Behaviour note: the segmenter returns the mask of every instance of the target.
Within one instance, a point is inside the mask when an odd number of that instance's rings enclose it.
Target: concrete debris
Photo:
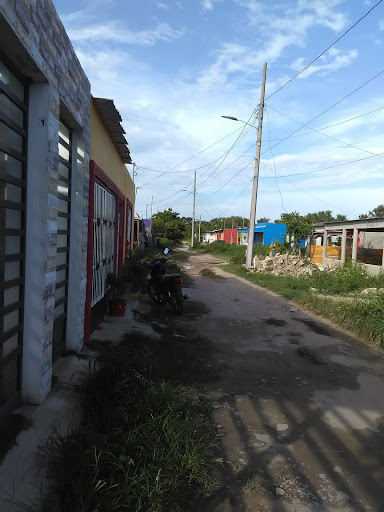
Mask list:
[[[330,267],[323,265],[319,265],[313,264],[295,255],[277,253],[273,256],[267,256],[263,259],[257,256],[254,259],[253,272],[267,272],[276,275],[292,275],[297,276],[306,275],[311,275],[315,271],[319,271],[330,270]]]
[[[379,293],[382,293],[384,290],[383,288],[378,289],[376,288],[367,288],[363,290],[362,289],[361,294],[364,295]]]

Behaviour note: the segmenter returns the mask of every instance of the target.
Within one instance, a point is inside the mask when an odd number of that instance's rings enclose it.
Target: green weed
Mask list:
[[[150,350],[153,340],[139,335],[132,339],[127,339],[118,347],[107,347],[103,353],[98,365],[90,365],[77,389],[79,393],[84,412],[84,423],[65,436],[55,432],[40,452],[40,460],[52,482],[52,486],[41,507],[41,512],[105,512],[127,510],[133,512],[170,512],[183,510],[185,503],[204,491],[211,480],[211,465],[210,450],[215,436],[209,421],[209,406],[193,389],[177,383],[178,371],[183,358],[182,353],[178,350],[179,361],[174,360],[164,369],[161,357],[165,347],[160,347],[157,353]],[[163,380],[165,375],[173,380]],[[200,368],[205,365],[200,361]]]

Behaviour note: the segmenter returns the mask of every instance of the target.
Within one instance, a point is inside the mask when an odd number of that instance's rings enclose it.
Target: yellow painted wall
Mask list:
[[[314,263],[322,263],[323,246],[313,245],[311,247],[311,262]],[[342,259],[341,258],[341,247],[337,246],[327,246],[327,252],[326,257],[338,260]]]
[[[135,192],[134,184],[127,169],[121,159],[119,154],[106,129],[103,124],[95,106],[91,102],[91,134],[90,157],[105,173],[115,184],[120,190],[131,202],[134,206],[135,198]]]
[[[114,183],[128,200],[132,203],[133,207],[132,212],[132,216],[131,239],[133,236],[133,221],[135,213],[134,209],[135,205],[135,187],[133,181],[114,144],[110,137],[108,132],[104,126],[95,106],[91,103],[91,134],[90,157]],[[124,217],[124,232],[127,233],[127,214]],[[124,242],[123,259],[126,255],[126,245]]]

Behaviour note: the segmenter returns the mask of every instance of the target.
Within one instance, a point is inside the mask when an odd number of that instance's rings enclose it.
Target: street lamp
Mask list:
[[[255,159],[253,183],[251,204],[248,243],[246,254],[246,267],[251,269],[252,265],[253,248],[255,225],[256,209],[258,185],[259,171],[260,159],[261,145],[262,127],[263,113],[265,90],[265,86],[267,66],[265,62],[264,64],[262,85],[261,88],[261,98],[258,119],[258,126],[256,148],[256,155]],[[249,124],[248,122],[242,121],[235,117],[231,116],[221,116],[224,118]]]
[[[256,129],[256,126],[254,125],[237,118],[232,116],[227,116],[223,115],[220,117],[227,119],[235,121],[242,122],[242,123],[252,127]]]

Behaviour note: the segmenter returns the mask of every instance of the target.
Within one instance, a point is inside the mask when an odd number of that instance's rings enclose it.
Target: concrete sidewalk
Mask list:
[[[92,350],[92,342],[109,341],[117,344],[125,333],[133,331],[149,335],[156,336],[151,327],[140,321],[140,313],[145,313],[150,308],[138,300],[138,294],[124,296],[127,300],[126,313],[124,317],[114,317],[106,316],[104,320],[92,334],[90,346],[84,348],[80,354],[69,354],[58,359],[53,368],[53,384],[51,392],[42,405],[25,405],[19,408],[8,418],[6,426],[0,440],[0,512],[16,512],[24,509],[23,505],[31,506],[39,503],[41,492],[46,490],[46,484],[44,474],[36,469],[36,456],[39,446],[44,445],[51,434],[58,431],[63,435],[72,428],[77,426],[81,420],[81,409],[76,400],[76,396],[71,387],[77,383],[81,377],[82,373],[97,356],[96,352]]]

